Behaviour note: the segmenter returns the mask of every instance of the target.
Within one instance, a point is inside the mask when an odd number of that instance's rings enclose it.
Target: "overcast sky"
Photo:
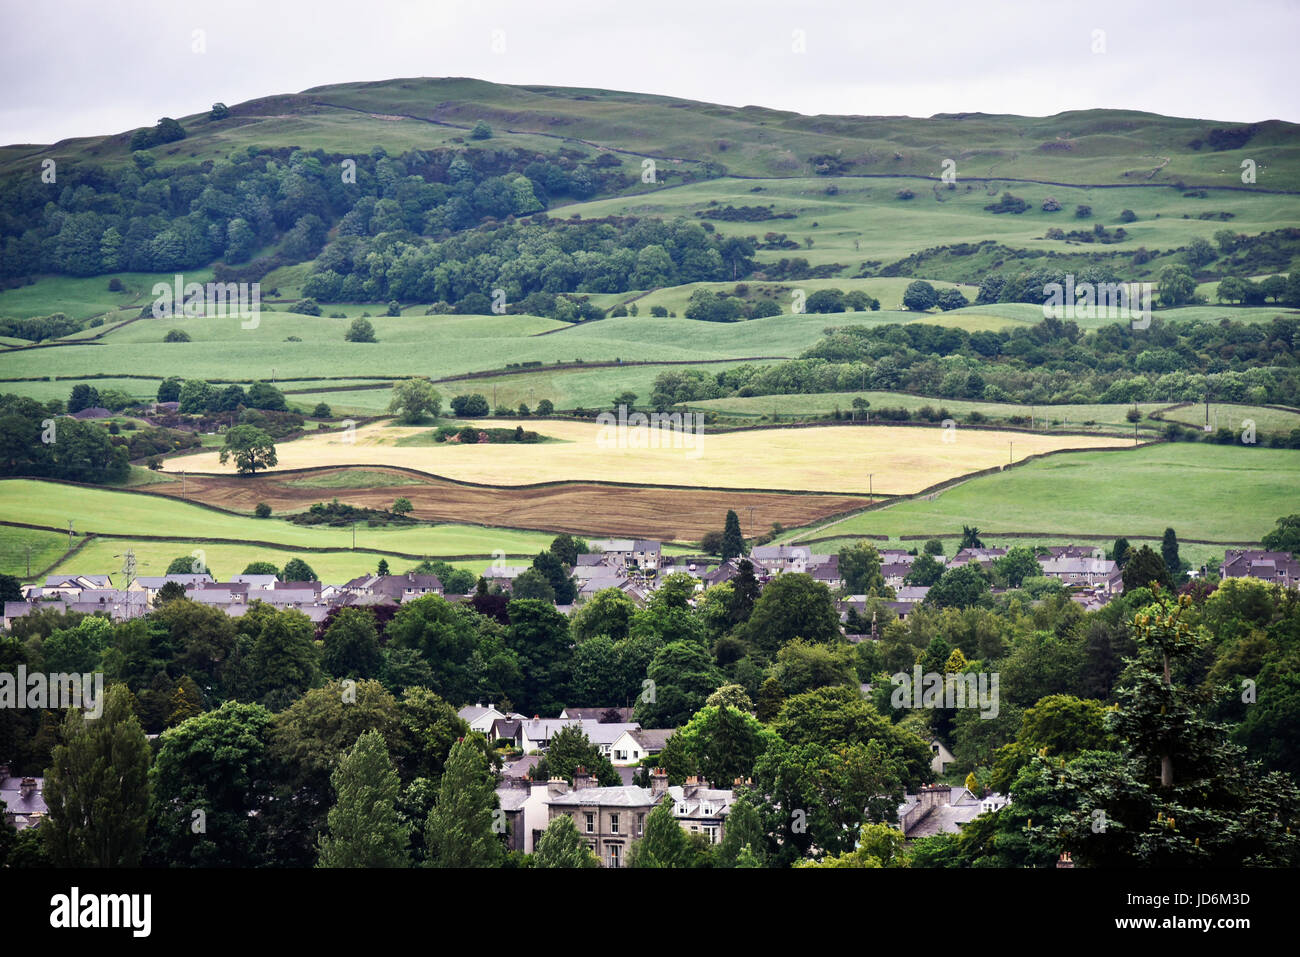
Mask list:
[[[993,0],[989,2],[762,0],[423,0],[215,0],[6,0],[0,13],[0,143],[46,143],[72,136],[114,133],[205,110],[215,101],[230,103],[332,83],[413,76],[469,76],[506,83],[589,86],[663,94],[735,105],[756,104],[808,113],[927,116],[940,112],[974,111],[1039,115],[1098,106],[1229,121],[1300,120],[1295,46],[1300,33],[1298,0],[1154,0],[1070,4],[1047,0]]]

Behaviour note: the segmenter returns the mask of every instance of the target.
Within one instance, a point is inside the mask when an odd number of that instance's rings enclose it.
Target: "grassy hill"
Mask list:
[[[657,157],[667,168],[718,164],[736,176],[808,176],[816,165],[809,157],[829,156],[853,175],[938,176],[943,159],[954,159],[959,178],[1034,179],[1074,183],[1240,185],[1237,156],[1226,157],[1205,141],[1198,151],[1188,144],[1208,140],[1211,130],[1243,126],[1228,120],[1198,120],[1119,110],[1074,111],[1041,118],[983,114],[939,114],[931,118],[805,115],[753,105],[737,107],[613,90],[497,84],[468,78],[409,78],[325,86],[231,105],[229,119],[214,122],[204,114],[178,118],[189,132],[188,139],[168,146],[159,162],[215,160],[248,146],[290,145],[344,154],[378,144],[392,151],[435,148],[462,140],[480,119],[492,125],[496,134],[491,145],[538,149],[615,150],[639,167],[641,157]],[[1300,190],[1300,149],[1294,124],[1274,121],[1256,124],[1249,151],[1261,169],[1260,187]],[[49,158],[70,161],[88,157],[105,164],[129,162],[129,132],[70,140],[47,146],[9,146],[0,151],[0,173]]]

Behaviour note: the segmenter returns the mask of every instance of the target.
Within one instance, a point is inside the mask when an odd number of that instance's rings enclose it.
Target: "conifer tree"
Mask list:
[[[125,685],[115,685],[105,693],[102,714],[95,719],[79,708],[69,709],[62,725],[63,743],[54,748],[51,765],[45,774],[44,796],[49,815],[41,827],[52,862],[58,867],[137,867],[143,852],[150,795],[149,771],[150,755],[148,742],[130,703],[131,695]]]
[[[504,855],[500,832],[494,826],[497,803],[494,774],[481,748],[467,739],[460,739],[452,748],[444,768],[437,802],[429,815],[425,829],[427,848],[426,866],[441,868],[494,867],[500,864]]]
[[[327,815],[328,833],[321,836],[318,868],[405,867],[410,863],[407,848],[411,829],[401,818],[397,808],[400,792],[400,782],[381,734],[373,729],[360,734],[352,750],[341,759],[330,777],[338,799]]]

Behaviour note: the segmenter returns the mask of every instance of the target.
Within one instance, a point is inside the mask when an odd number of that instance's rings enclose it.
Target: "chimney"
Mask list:
[[[683,793],[684,797],[692,797],[702,788],[702,783],[699,777],[695,776],[689,776],[685,779]]]
[[[568,793],[569,789],[568,782],[561,778],[552,777],[548,780],[547,785],[548,797],[553,797]]]
[[[578,766],[574,772],[574,791],[581,790],[592,786],[592,775],[583,766]]]
[[[653,768],[651,776],[651,790],[652,796],[657,797],[667,792],[668,786],[668,777],[666,771],[662,768]]]
[[[37,788],[35,779],[31,777],[25,777],[21,780],[20,787],[20,796],[25,800],[30,798],[35,792]]]
[[[951,804],[951,787],[946,785],[935,785],[930,787],[923,787],[920,792],[920,806],[925,809]]]

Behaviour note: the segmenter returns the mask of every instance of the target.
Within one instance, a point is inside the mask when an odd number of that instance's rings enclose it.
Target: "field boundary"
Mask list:
[[[392,556],[414,560],[435,559],[449,562],[491,559],[498,556],[491,554],[441,555],[417,554],[369,547],[299,546],[260,540],[116,533],[96,531],[89,531],[73,534],[84,536],[84,540],[64,554],[51,568],[56,567],[95,538],[128,541],[161,542],[174,542],[184,544],[217,544],[266,548],[287,552],[328,553],[363,553]],[[16,527],[41,531],[66,532],[66,529],[34,524],[0,521],[0,526]],[[506,558],[529,558],[528,554],[507,554]]]

